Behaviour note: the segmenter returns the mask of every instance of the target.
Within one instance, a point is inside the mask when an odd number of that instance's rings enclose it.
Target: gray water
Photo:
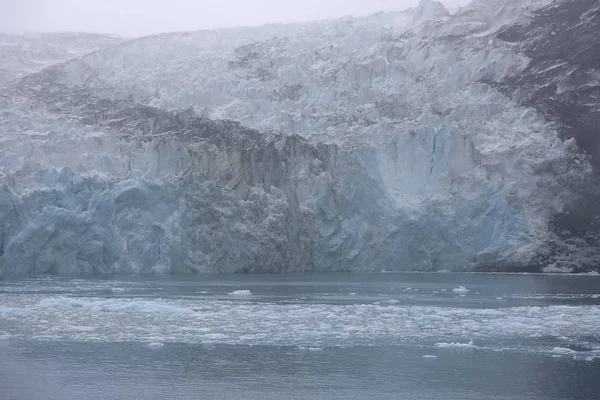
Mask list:
[[[0,399],[467,399],[600,399],[600,277],[584,276],[451,274],[426,274],[236,275],[155,277],[25,278],[0,280]]]

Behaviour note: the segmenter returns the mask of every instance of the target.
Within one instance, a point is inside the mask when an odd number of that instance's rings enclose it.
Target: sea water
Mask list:
[[[4,278],[0,283],[0,398],[7,399],[354,399],[600,399],[600,276],[552,275],[457,274],[453,273],[361,274],[215,275],[59,278],[53,277]]]

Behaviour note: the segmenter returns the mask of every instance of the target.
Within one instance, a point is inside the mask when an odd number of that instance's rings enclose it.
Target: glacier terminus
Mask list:
[[[414,9],[309,23],[164,34],[135,39],[81,34],[0,35],[0,232],[0,273],[143,273],[450,270],[455,271],[588,271],[598,267],[600,252],[600,205],[598,190],[600,99],[600,6],[597,1],[551,0],[477,0],[451,13],[438,1],[424,0]]]

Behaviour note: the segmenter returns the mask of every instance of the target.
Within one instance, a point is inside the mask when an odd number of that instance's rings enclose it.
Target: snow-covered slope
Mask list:
[[[439,2],[424,0],[417,8],[403,12],[299,25],[169,34],[133,40],[29,75],[5,99],[0,98],[0,162],[3,166],[0,218],[2,222],[0,272],[133,272],[361,270],[463,270],[517,267],[537,263],[541,256],[549,256],[549,243],[557,243],[552,223],[565,206],[580,198],[591,176],[591,165],[572,140],[561,142],[555,122],[512,97],[505,87],[528,70],[533,58],[497,36],[510,27],[531,25],[544,1],[477,1],[451,15]]]

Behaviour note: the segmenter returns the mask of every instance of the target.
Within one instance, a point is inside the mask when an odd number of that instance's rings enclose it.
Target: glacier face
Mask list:
[[[451,15],[439,2],[424,0],[415,10],[308,24],[160,35],[125,42],[26,76],[0,100],[1,231],[0,270],[6,273],[39,272],[117,272],[124,273],[433,270],[519,267],[538,262],[556,240],[551,224],[559,211],[579,198],[591,175],[591,165],[572,140],[560,141],[556,123],[505,91],[506,86],[529,70],[533,59],[498,34],[512,27],[531,24],[544,1],[511,2],[477,1]]]
[[[125,39],[115,36],[78,33],[34,33],[18,35],[0,33],[0,89],[5,88],[17,82],[25,76],[38,71],[53,64],[65,62],[75,57],[82,56],[93,51],[120,44]]]

